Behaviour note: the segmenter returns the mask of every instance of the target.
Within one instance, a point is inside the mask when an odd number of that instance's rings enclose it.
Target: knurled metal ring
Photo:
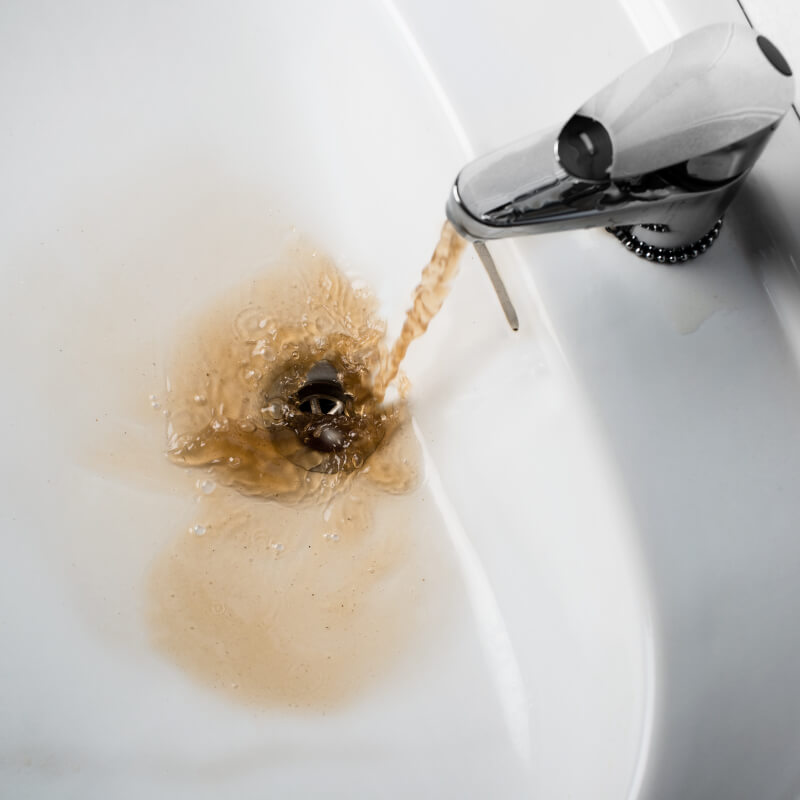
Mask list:
[[[722,226],[722,219],[720,218],[709,232],[695,242],[683,246],[672,248],[659,247],[648,244],[632,233],[633,226],[612,226],[605,229],[612,234],[630,251],[636,255],[649,261],[666,264],[673,264],[685,262],[698,256],[707,251],[718,237]],[[642,227],[654,230],[659,228],[663,229],[667,226],[646,225]]]

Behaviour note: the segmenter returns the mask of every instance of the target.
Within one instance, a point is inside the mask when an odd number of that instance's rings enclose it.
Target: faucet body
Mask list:
[[[564,126],[557,126],[467,163],[457,177],[447,203],[447,216],[460,234],[472,241],[601,226],[632,231],[639,240],[664,250],[687,247],[714,229],[793,100],[792,70],[771,42],[744,25],[718,24],[697,30],[643,59],[586,102]]]

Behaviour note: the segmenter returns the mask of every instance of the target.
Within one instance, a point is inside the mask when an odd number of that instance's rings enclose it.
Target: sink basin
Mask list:
[[[758,225],[755,211],[782,204],[781,159],[796,146],[797,120],[787,118],[710,254],[683,269],[656,268],[630,257],[602,230],[491,245],[520,315],[520,332],[510,332],[474,253],[468,250],[450,300],[406,361],[415,431],[424,464],[423,485],[407,497],[430,532],[428,635],[413,640],[342,705],[306,710],[238,703],[187,674],[154,647],[147,625],[146,588],[153,565],[197,515],[196,478],[163,459],[165,422],[158,409],[172,348],[192,315],[269,271],[299,236],[373,289],[393,332],[436,239],[452,179],[467,158],[571,114],[584,98],[650,49],[696,26],[742,15],[734,0],[694,10],[680,2],[645,11],[624,0],[585,4],[581,26],[572,25],[573,9],[465,2],[454,19],[444,3],[348,1],[336,4],[145,4],[132,13],[123,3],[16,5],[0,11],[3,67],[2,325],[6,459],[2,467],[3,617],[0,677],[8,688],[0,730],[0,788],[13,797],[409,797],[788,797],[800,791],[798,662],[796,501],[789,482],[800,466],[800,400],[790,260],[796,248],[777,211]],[[563,62],[566,29],[575,58]]]

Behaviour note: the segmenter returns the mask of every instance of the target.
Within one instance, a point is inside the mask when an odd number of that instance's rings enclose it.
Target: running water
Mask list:
[[[373,396],[379,402],[383,399],[389,384],[395,379],[411,342],[422,335],[435,315],[439,312],[450,290],[451,283],[458,271],[459,259],[466,244],[465,240],[459,236],[448,220],[443,225],[439,240],[430,261],[423,271],[420,282],[414,291],[412,307],[408,310],[402,329],[387,358],[382,364],[374,385]]]
[[[148,587],[147,615],[153,645],[190,675],[234,700],[259,706],[331,708],[345,701],[403,661],[402,652],[434,635],[434,623],[450,606],[449,567],[437,549],[442,522],[424,485],[418,487],[422,462],[404,397],[383,403],[373,395],[373,378],[388,361],[384,322],[377,316],[377,299],[364,287],[358,289],[322,254],[300,245],[286,253],[274,270],[246,284],[203,311],[176,345],[167,392],[149,401],[167,414],[170,459],[180,467],[201,470],[190,482],[194,498],[185,527],[153,562]],[[309,449],[291,433],[296,396],[310,370],[323,359],[336,368],[346,396],[354,436],[338,455],[344,468],[320,471],[296,455],[328,456]],[[454,269],[445,267],[453,247],[447,234],[423,280],[425,287],[448,282]],[[416,326],[407,341],[423,329],[442,302],[427,295],[415,302]]]
[[[377,301],[367,290],[356,290],[328,258],[302,247],[288,253],[280,269],[247,285],[201,315],[176,352],[166,396],[150,403],[167,412],[170,459],[178,465],[203,470],[196,482],[195,513],[184,531],[154,562],[149,585],[148,619],[154,645],[191,675],[241,701],[262,705],[331,707],[351,696],[394,662],[423,632],[419,620],[435,616],[448,593],[432,593],[447,571],[436,556],[436,528],[441,525],[418,488],[419,450],[408,419],[404,391],[392,403],[383,401],[411,342],[424,333],[447,296],[465,243],[446,222],[430,262],[424,269],[398,340],[387,351],[384,322],[376,315]],[[313,367],[323,361],[337,371],[348,411],[337,418],[346,434],[340,452],[330,454],[307,448],[292,423],[302,411],[297,397]]]

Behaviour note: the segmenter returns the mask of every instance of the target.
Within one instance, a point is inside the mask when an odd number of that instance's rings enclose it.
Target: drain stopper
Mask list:
[[[384,426],[381,417],[356,411],[353,396],[346,392],[335,366],[327,360],[321,360],[310,368],[301,387],[287,399],[283,418],[270,427],[271,438],[279,453],[296,465],[313,472],[333,473],[358,469],[384,437]]]
[[[346,395],[335,368],[330,362],[323,360],[314,365],[309,371],[306,377],[306,382],[297,393],[297,406],[302,413],[313,415],[323,415],[334,418],[343,414],[345,410]]]

